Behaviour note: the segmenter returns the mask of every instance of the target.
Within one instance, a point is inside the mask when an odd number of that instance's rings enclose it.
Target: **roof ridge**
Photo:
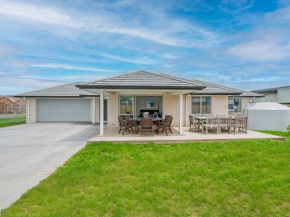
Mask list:
[[[173,79],[174,80],[187,82],[187,83],[196,85],[196,84],[192,82],[193,81],[187,79],[181,78],[175,76],[169,75],[165,73],[160,73],[159,75],[164,77]]]
[[[91,81],[89,82],[85,82],[85,84],[89,84],[95,82],[100,82],[105,80],[114,78],[119,77],[126,75],[135,73],[140,72],[142,71],[132,71],[134,72],[130,72],[123,74],[112,76],[100,79]]]

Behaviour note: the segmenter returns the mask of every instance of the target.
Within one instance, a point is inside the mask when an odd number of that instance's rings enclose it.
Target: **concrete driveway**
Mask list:
[[[86,145],[86,140],[100,132],[99,131],[99,126],[97,125],[77,123],[37,123],[33,124],[26,124],[4,128],[0,128],[0,210],[7,207],[16,200],[29,189],[38,184],[42,180],[52,173],[68,159]]]

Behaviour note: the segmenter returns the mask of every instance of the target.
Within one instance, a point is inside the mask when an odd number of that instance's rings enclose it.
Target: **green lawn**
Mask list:
[[[14,118],[0,119],[0,128],[12,126],[26,123],[26,119],[25,117],[22,117],[18,118]]]
[[[54,173],[37,186],[30,190],[8,209],[2,212],[3,217],[12,216],[114,216],[250,216],[290,216],[290,141],[289,136],[285,142],[266,140],[225,142],[221,143],[194,143],[170,145],[157,145],[153,144],[139,145],[102,143],[89,145],[76,154]]]

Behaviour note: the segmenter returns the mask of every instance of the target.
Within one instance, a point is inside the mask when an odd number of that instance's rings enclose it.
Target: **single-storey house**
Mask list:
[[[188,126],[188,115],[197,113],[216,114],[241,113],[244,105],[253,100],[254,97],[261,97],[264,95],[239,90],[197,80],[189,80],[165,74],[158,74],[142,71],[138,71],[86,83],[74,83],[16,95],[19,97],[25,97],[27,101],[27,123],[42,122],[85,122],[100,123],[100,134],[102,135],[104,131],[104,121],[106,121],[108,126],[118,126],[118,116],[124,116],[128,115],[133,116],[141,115],[146,111],[150,112],[154,115],[159,116],[172,115],[173,119],[172,126],[178,126],[182,134],[182,126]]]
[[[262,94],[266,97],[255,99],[255,102],[275,102],[286,105],[290,107],[290,86],[282,86],[284,87],[279,87],[264,89],[256,90],[253,92]]]

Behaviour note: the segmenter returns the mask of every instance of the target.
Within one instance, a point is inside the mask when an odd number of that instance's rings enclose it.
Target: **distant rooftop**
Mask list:
[[[289,88],[290,86],[281,86],[283,87],[278,87],[265,89],[255,90],[252,92],[267,94],[277,93],[278,91],[278,89]]]

